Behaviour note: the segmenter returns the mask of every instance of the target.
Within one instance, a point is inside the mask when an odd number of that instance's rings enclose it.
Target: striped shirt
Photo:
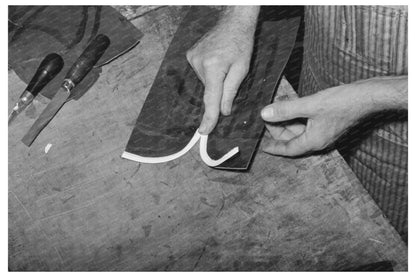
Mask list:
[[[304,56],[299,91],[299,95],[304,96],[331,87],[377,76],[390,76],[407,75],[408,69],[408,53],[407,49],[408,15],[407,6],[310,6],[305,9],[305,23]],[[406,242],[407,240],[407,183],[408,138],[407,112],[385,112],[368,119],[354,129],[344,140],[352,143],[344,144],[340,151],[364,186]]]

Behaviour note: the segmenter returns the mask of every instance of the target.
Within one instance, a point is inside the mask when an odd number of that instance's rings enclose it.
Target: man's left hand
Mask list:
[[[350,127],[356,124],[359,119],[372,112],[385,109],[401,107],[404,102],[407,106],[407,77],[399,80],[400,84],[406,89],[403,103],[394,103],[399,96],[394,90],[396,83],[394,78],[369,79],[350,84],[330,88],[309,96],[276,102],[265,107],[262,111],[261,116],[267,122],[266,126],[273,139],[267,137],[262,150],[271,154],[287,156],[297,156],[310,152],[322,150],[334,142]],[[290,123],[295,118],[307,118],[306,125],[298,123]]]

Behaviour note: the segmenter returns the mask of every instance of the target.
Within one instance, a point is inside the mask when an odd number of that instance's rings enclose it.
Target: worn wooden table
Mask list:
[[[67,103],[29,149],[19,141],[47,102],[40,97],[9,129],[9,270],[338,270],[384,260],[392,261],[396,270],[407,270],[407,248],[337,152],[300,159],[290,159],[258,153],[250,171],[246,173],[227,172],[211,169],[201,162],[197,149],[172,162],[157,165],[139,164],[120,158],[168,45],[184,13],[179,6],[158,9],[132,21],[145,35],[141,43],[130,52],[105,67],[99,80],[88,93],[79,100]],[[13,72],[9,72],[9,110],[25,86]],[[52,144],[48,152],[44,150],[47,144]]]

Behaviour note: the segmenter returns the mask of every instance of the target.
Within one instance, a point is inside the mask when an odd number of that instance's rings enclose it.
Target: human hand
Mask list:
[[[236,13],[232,13],[227,16],[228,20],[223,20],[212,30],[208,33],[187,52],[187,57],[188,61],[198,76],[205,86],[204,97],[204,102],[205,110],[199,130],[201,134],[209,134],[214,128],[218,120],[220,110],[223,115],[230,115],[232,104],[240,85],[248,72],[253,47],[254,35],[257,14],[253,17],[252,13],[246,17],[238,17]],[[247,13],[246,9],[243,13]],[[239,11],[240,14],[244,11]]]
[[[264,120],[267,121],[266,126],[270,134],[273,139],[265,138],[265,142],[262,150],[271,154],[287,156],[297,156],[310,152],[322,150],[327,147],[339,138],[350,127],[356,124],[359,119],[372,112],[382,109],[383,104],[379,98],[375,98],[378,92],[383,92],[382,87],[370,79],[370,81],[361,82],[330,88],[317,93],[313,95],[300,98],[293,98],[283,101],[279,101],[265,107],[262,111],[261,115]],[[307,118],[306,126],[292,120],[297,118]]]

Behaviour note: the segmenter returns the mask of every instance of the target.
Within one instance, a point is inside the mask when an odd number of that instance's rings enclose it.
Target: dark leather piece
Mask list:
[[[66,73],[88,44],[95,36],[101,33],[106,35],[110,38],[111,44],[97,64],[95,69],[73,90],[73,96],[76,100],[85,93],[94,83],[98,78],[101,71],[98,67],[127,51],[139,42],[142,33],[114,9],[108,6],[9,6],[9,65],[24,82],[28,83],[45,56],[53,52],[60,54],[63,58],[65,63],[64,67],[61,71],[40,93],[51,99],[58,90]]]
[[[294,18],[290,19],[285,19],[275,22],[271,21],[263,22],[260,27],[260,31],[258,35],[254,53],[252,57],[253,62],[249,73],[245,80],[240,87],[237,97],[235,98],[232,110],[232,116],[222,117],[208,139],[208,153],[214,160],[219,158],[233,147],[238,146],[240,150],[239,154],[223,163],[217,168],[243,170],[248,168],[256,149],[258,143],[264,129],[264,122],[260,116],[261,109],[272,101],[278,82],[288,60],[294,45],[299,24],[299,18]]]
[[[207,7],[192,7],[178,29],[169,47],[152,87],[144,104],[126,148],[126,152],[148,157],[157,157],[170,155],[179,151],[186,146],[199,126],[203,112],[203,95],[204,87],[186,60],[186,51],[190,48],[208,31],[215,25],[219,15],[217,10]],[[218,168],[245,170],[249,165],[264,128],[264,123],[260,116],[260,109],[272,101],[278,81],[293,48],[300,20],[296,17],[277,21],[260,21],[257,27],[255,43],[250,71],[240,87],[238,94],[234,102],[231,116],[220,116],[219,122],[209,137],[208,144],[208,154],[216,160],[237,145],[240,149],[240,153],[236,156],[222,164]]]
[[[217,10],[207,7],[192,7],[179,26],[170,45],[147,97],[127,145],[126,152],[148,157],[159,157],[174,154],[186,146],[199,126],[202,112],[203,85],[187,62],[186,57],[186,51],[190,48],[211,28],[215,25],[219,15]]]

